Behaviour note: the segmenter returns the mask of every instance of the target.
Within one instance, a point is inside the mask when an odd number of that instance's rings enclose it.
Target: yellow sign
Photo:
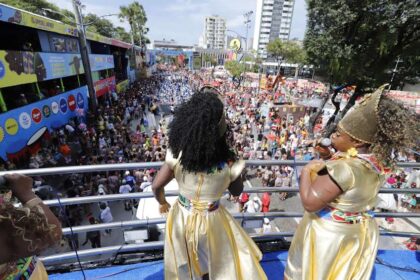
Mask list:
[[[2,12],[0,15],[0,20],[15,24],[21,25],[33,28],[54,32],[66,35],[77,36],[77,28],[48,18],[29,13],[25,11],[15,9],[6,6],[0,5],[0,9]]]
[[[35,73],[35,65],[34,53],[30,52],[12,51],[6,51],[0,50],[0,88],[18,85],[28,83],[33,83],[37,81],[37,77]]]
[[[127,89],[127,88],[129,84],[129,80],[127,80],[129,79],[125,80],[121,82],[116,85],[116,89],[117,93],[120,93]]]
[[[19,126],[16,120],[12,118],[10,118],[6,120],[5,124],[5,128],[6,132],[10,135],[14,135],[17,134]]]
[[[0,129],[0,143],[3,141],[4,137],[4,132],[1,126]]]
[[[234,39],[230,41],[229,45],[230,49],[231,49],[235,52],[238,53],[241,48],[241,43],[239,39]]]

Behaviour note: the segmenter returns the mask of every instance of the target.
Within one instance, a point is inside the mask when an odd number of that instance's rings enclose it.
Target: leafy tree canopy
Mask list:
[[[297,42],[293,41],[283,41],[279,39],[275,39],[275,40],[268,43],[267,47],[267,51],[270,55],[278,60],[282,60],[286,61],[290,63],[296,63],[301,64],[305,62],[306,56],[305,52],[301,46]]]
[[[115,29],[116,29],[111,21],[105,18],[101,18],[94,14],[89,13],[83,18],[84,23],[88,25],[87,29],[93,32],[95,32],[107,37],[114,37],[114,35],[116,31]]]
[[[236,76],[239,77],[245,70],[245,65],[238,62],[239,61],[233,60],[231,61],[226,61],[224,67],[229,71],[232,76]]]
[[[420,2],[416,0],[362,0],[358,1],[350,0],[307,0],[308,12],[308,21],[304,44],[308,57],[309,62],[319,68],[320,72],[331,78],[331,82],[337,84],[347,83],[357,86],[356,92],[361,92],[370,87],[376,88],[384,83],[389,82],[398,57],[403,61],[400,65],[394,86],[402,82],[411,81],[415,78],[420,76]]]
[[[121,6],[120,9],[120,17],[119,15],[121,21],[126,21],[129,23],[133,40],[135,44],[141,45],[145,44],[148,40],[144,35],[149,31],[145,26],[147,21],[147,17],[143,6],[136,1],[135,1],[127,6]]]

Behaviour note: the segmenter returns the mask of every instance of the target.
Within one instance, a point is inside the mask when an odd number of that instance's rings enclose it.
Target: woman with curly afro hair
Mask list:
[[[268,279],[259,263],[262,256],[261,252],[253,241],[224,207],[220,203],[220,199],[225,191],[229,190],[232,195],[239,196],[243,189],[241,174],[244,167],[244,162],[236,159],[228,144],[229,130],[226,121],[223,104],[218,95],[218,91],[211,88],[203,88],[192,96],[190,100],[180,105],[175,111],[173,120],[169,126],[169,147],[164,164],[161,168],[152,186],[155,196],[159,203],[161,213],[169,212],[166,224],[165,251],[165,279],[215,279],[219,280],[244,279]],[[165,198],[163,187],[174,178],[178,182],[180,193],[177,202],[171,207]]]
[[[300,197],[306,211],[295,233],[289,252],[287,265],[285,271],[285,279],[324,279],[345,280],[349,279],[366,280],[370,279],[378,247],[379,231],[371,210],[375,207],[379,189],[383,185],[385,176],[393,166],[396,153],[414,147],[419,138],[419,121],[416,115],[385,94],[385,85],[363,99],[339,122],[337,131],[331,135],[332,145],[338,152],[326,161],[313,160],[303,168],[300,180]]]

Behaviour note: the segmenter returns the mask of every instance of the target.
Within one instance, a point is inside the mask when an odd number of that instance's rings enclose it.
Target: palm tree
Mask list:
[[[141,39],[143,35],[143,29],[147,19],[143,6],[136,1],[126,6],[120,6],[120,12],[119,16],[121,21],[128,21],[131,31],[131,38],[132,44],[137,44],[141,45]]]

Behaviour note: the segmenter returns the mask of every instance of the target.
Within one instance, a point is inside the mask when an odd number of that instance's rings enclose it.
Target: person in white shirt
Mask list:
[[[112,215],[110,207],[105,204],[106,203],[101,203],[100,208],[100,219],[102,223],[109,223],[113,221],[113,215]],[[111,229],[108,229],[104,231],[106,234],[110,234],[111,233]]]
[[[262,203],[258,196],[254,196],[254,198],[246,203],[244,207],[245,211],[248,213],[257,213],[261,211],[262,207]]]
[[[264,218],[263,223],[262,229],[262,233],[271,233],[272,231],[272,227],[270,223],[270,220],[268,218]]]
[[[132,187],[128,184],[127,185],[126,180],[122,180],[122,184],[119,188],[119,192],[120,194],[124,194],[128,193],[132,191]]]
[[[122,180],[122,184],[119,188],[119,193],[122,194],[126,194],[131,192],[132,191],[132,187],[125,181],[127,180]],[[124,203],[124,207],[126,211],[131,211],[132,209],[131,200],[125,200]]]

